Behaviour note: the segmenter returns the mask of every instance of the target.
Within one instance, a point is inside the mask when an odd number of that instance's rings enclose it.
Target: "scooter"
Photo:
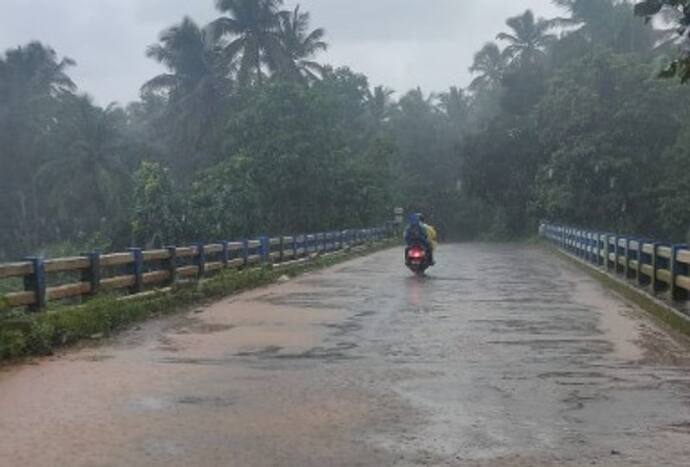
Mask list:
[[[431,267],[431,259],[428,254],[426,249],[421,245],[412,245],[406,249],[405,256],[405,264],[416,276],[423,276],[428,268]]]

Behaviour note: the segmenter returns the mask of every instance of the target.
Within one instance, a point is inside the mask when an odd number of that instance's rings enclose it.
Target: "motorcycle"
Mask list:
[[[423,276],[428,268],[431,267],[431,259],[426,250],[422,245],[413,245],[405,250],[405,264],[416,276]]]

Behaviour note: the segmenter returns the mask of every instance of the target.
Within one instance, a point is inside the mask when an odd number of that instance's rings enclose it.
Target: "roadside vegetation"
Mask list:
[[[682,86],[684,57],[678,58],[678,25],[686,24],[685,1],[642,1],[636,13],[664,19],[646,22],[634,14],[632,2],[605,0],[558,0],[563,17],[542,19],[536,13],[506,11],[506,29],[478,52],[471,67],[475,79],[466,88],[395,90],[372,85],[362,73],[321,63],[319,54],[329,46],[327,32],[311,24],[309,12],[279,0],[217,0],[218,18],[206,26],[186,17],[162,31],[158,41],[141,50],[168,70],[142,84],[139,101],[100,107],[74,85],[69,73],[76,64],[44,43],[30,42],[4,51],[0,63],[0,260],[18,259],[27,254],[65,255],[95,248],[114,250],[134,244],[145,247],[273,233],[286,233],[375,224],[391,217],[393,205],[426,212],[445,238],[514,238],[532,234],[540,218],[684,241],[690,221],[690,158],[689,89]],[[659,80],[660,71],[682,79]]]

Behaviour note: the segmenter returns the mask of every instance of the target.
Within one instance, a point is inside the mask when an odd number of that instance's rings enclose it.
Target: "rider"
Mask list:
[[[405,230],[404,238],[409,249],[414,243],[420,243],[425,249],[429,255],[431,265],[435,265],[435,252],[437,244],[437,232],[434,227],[426,223],[423,214],[418,213],[410,216],[409,224]]]

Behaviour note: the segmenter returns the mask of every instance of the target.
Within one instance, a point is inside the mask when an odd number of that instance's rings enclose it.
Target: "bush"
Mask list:
[[[27,346],[25,335],[22,331],[14,329],[12,330],[4,330],[0,331],[0,358],[5,359],[15,358],[23,356],[26,354]]]

